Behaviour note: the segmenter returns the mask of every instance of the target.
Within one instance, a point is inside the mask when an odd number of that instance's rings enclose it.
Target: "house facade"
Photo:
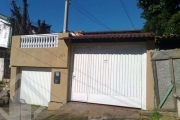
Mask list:
[[[8,46],[9,48],[9,43],[11,42],[12,30],[8,17],[5,16],[0,14],[0,80],[1,82],[3,78],[10,78],[9,61],[9,54],[7,52]]]
[[[12,101],[17,102],[47,106],[49,110],[57,109],[70,101],[74,101],[110,105],[137,108],[145,110],[149,110],[154,108],[154,81],[151,63],[151,52],[153,52],[155,48],[154,34],[150,33],[143,33],[139,31],[110,31],[108,32],[84,32],[76,34],[65,33],[41,35],[21,36],[13,36],[11,51],[11,81],[10,96]]]

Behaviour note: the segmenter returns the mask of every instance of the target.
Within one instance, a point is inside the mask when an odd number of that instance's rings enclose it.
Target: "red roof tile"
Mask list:
[[[143,33],[123,33],[109,34],[94,34],[88,35],[74,36],[63,38],[66,40],[72,40],[87,39],[109,39],[124,38],[143,38],[154,37],[154,34],[149,32],[143,32],[145,33],[141,32]]]

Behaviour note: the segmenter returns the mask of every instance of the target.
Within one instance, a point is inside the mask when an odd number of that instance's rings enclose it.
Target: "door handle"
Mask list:
[[[72,74],[72,79],[74,79],[76,77],[74,71]]]

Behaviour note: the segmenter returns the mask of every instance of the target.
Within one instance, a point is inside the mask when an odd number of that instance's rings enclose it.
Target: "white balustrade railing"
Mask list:
[[[55,34],[47,34],[31,35],[22,35],[21,38],[21,48],[51,48],[58,47],[58,34],[54,33]]]

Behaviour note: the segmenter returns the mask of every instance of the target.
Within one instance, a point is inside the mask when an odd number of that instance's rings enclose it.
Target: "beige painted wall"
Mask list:
[[[58,47],[56,48],[20,48],[20,36],[13,36],[11,48],[11,56],[10,65],[13,66],[19,66],[44,67],[56,67],[67,68],[68,66],[68,44],[63,40],[59,40],[58,43]],[[59,34],[58,38],[64,37],[68,37],[70,35],[67,33],[62,33],[60,34]]]
[[[67,103],[68,102],[68,98],[70,93],[69,89],[70,85],[69,79],[70,75],[69,76],[70,68],[69,70],[70,66],[71,49],[71,41],[67,41],[68,47],[68,65],[67,63],[68,68],[66,69],[52,68],[52,75],[51,86],[51,90],[50,101],[48,105],[48,110],[56,110],[60,107]],[[54,84],[54,73],[57,71],[61,73],[60,80],[60,84]],[[61,37],[65,37],[67,36],[63,36]]]
[[[155,105],[154,104],[154,80],[152,67],[151,60],[151,51],[152,53],[155,49],[155,41],[153,40],[147,40],[147,95],[146,93],[147,97],[146,101],[147,103],[147,110],[151,110],[154,109]]]
[[[20,68],[16,67],[11,67],[11,71],[10,86],[10,98],[12,102],[17,102],[19,99],[19,91],[20,79],[21,75],[19,74],[20,72]]]
[[[50,101],[55,102],[63,103],[63,104],[67,103],[68,89],[68,69],[52,69],[52,73],[51,88],[51,92]],[[60,72],[61,76],[60,77],[60,84],[54,84],[54,72],[56,71]]]

